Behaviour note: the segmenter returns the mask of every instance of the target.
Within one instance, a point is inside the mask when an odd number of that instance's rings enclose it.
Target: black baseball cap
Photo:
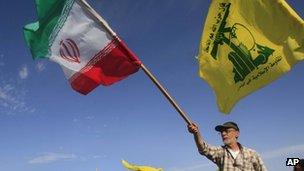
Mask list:
[[[237,124],[233,122],[229,121],[230,122],[225,122],[225,123],[221,125],[217,125],[215,128],[216,131],[221,132],[226,129],[230,128],[234,128],[235,130],[239,131],[239,128]]]

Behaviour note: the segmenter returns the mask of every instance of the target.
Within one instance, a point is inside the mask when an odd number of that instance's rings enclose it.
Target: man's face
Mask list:
[[[237,138],[239,135],[239,131],[238,131],[233,128],[226,128],[228,129],[223,129],[220,133],[220,134],[222,138],[223,143],[226,145],[230,145],[237,142]]]

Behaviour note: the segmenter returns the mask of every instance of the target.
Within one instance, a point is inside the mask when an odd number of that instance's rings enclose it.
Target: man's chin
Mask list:
[[[228,139],[224,139],[226,140],[223,140],[223,144],[226,145],[230,145],[231,143],[232,142]]]

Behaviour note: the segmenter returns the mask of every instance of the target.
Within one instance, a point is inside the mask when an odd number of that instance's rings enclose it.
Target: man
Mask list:
[[[300,161],[296,166],[295,165],[293,170],[296,171],[304,171],[304,159],[300,159]]]
[[[240,132],[237,124],[233,122],[227,122],[217,126],[216,125],[215,130],[219,132],[223,141],[224,145],[218,147],[207,144],[201,137],[198,126],[194,123],[188,125],[189,132],[193,134],[198,150],[200,154],[205,156],[217,165],[220,171],[265,171],[267,170],[263,163],[263,162],[259,155],[255,151],[242,146],[237,140],[239,136]]]

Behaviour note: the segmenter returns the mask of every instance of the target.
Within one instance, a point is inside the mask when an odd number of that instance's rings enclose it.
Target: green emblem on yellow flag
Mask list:
[[[219,108],[223,113],[229,113],[236,102],[243,97],[275,80],[284,73],[290,70],[292,66],[299,61],[304,59],[304,22],[284,0],[252,0],[248,1],[240,0],[212,0],[209,10],[201,40],[199,54],[200,76],[207,81],[214,90],[216,94]]]

